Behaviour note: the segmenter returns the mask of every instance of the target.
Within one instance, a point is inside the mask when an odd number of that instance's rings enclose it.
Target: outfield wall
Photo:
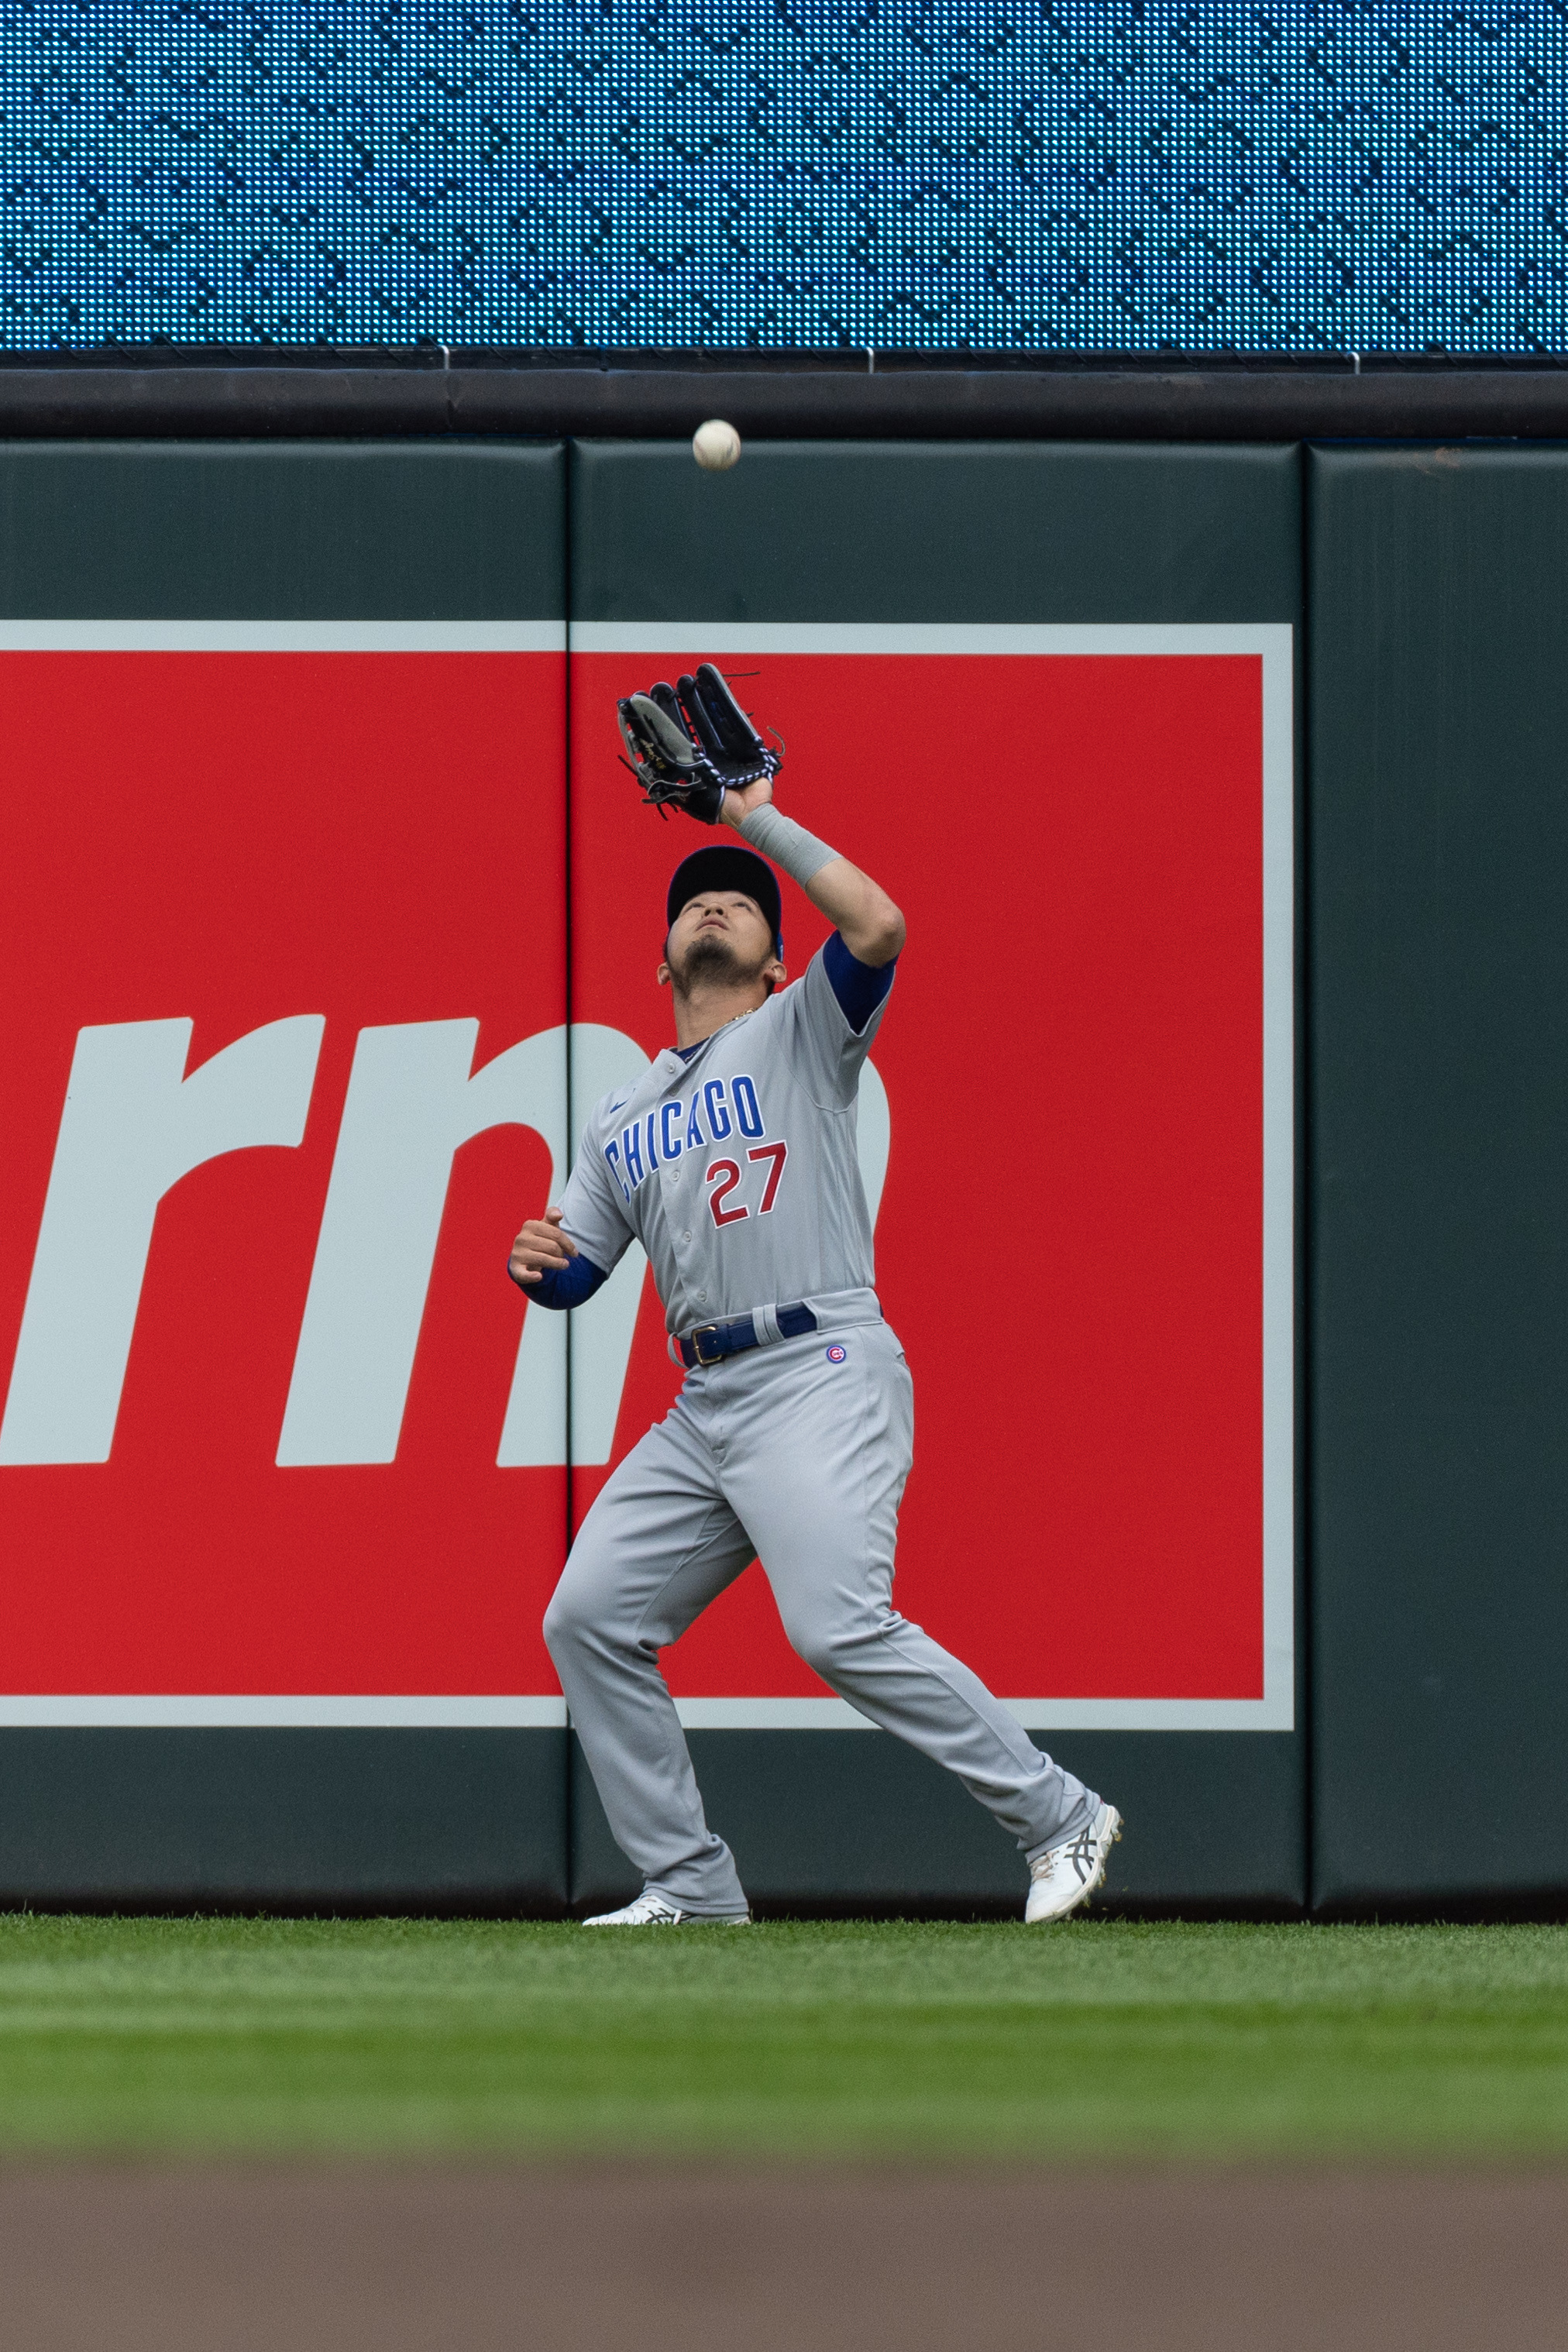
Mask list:
[[[697,836],[642,812],[615,757],[614,696],[711,656],[786,739],[785,804],[882,877],[911,917],[911,942],[862,1097],[862,1164],[878,1206],[879,1286],[915,1370],[921,1426],[900,1546],[900,1604],[976,1664],[1032,1730],[1128,1815],[1114,1888],[1128,1904],[1270,1910],[1528,1896],[1568,1885],[1562,1821],[1518,1796],[1554,1783],[1563,1581],[1554,1553],[1556,1009],[1560,451],[773,441],[712,478],[676,442],[14,443],[0,449],[0,665],[7,708],[0,1350],[10,1369],[0,1434],[0,1898],[12,1903],[562,1910],[627,1890],[538,1633],[573,1522],[675,1385],[639,1258],[570,1325],[526,1308],[502,1271],[510,1232],[558,1192],[584,1110],[665,1041],[668,1005],[653,982],[667,872]],[[666,1660],[710,1807],[760,1904],[947,1909],[1017,1901],[1018,1858],[954,1782],[857,1719],[787,1652],[755,1566]],[[797,899],[785,940],[797,970],[824,929]]]

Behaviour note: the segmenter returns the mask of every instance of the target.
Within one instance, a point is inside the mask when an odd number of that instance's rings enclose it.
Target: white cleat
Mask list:
[[[1031,1864],[1031,1885],[1025,1915],[1026,1923],[1037,1924],[1063,1918],[1087,1902],[1104,1881],[1110,1848],[1121,1835],[1122,1821],[1115,1808],[1101,1803],[1092,1823],[1074,1838],[1042,1853]]]
[[[695,1924],[738,1926],[751,1924],[749,1917],[721,1919],[684,1912],[658,1895],[645,1892],[626,1906],[609,1913],[590,1917],[580,1923],[588,1927],[642,1927]]]

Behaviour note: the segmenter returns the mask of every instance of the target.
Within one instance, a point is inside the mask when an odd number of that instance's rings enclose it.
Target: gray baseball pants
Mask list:
[[[675,1406],[617,1467],[584,1519],[546,1614],[544,1634],[615,1838],[651,1890],[689,1914],[721,1919],[745,1915],[746,1901],[729,1847],[708,1827],[683,1732],[658,1658],[752,1560],[761,1558],[788,1638],[804,1661],[858,1710],[953,1771],[1032,1858],[1089,1823],[1100,1801],[1045,1755],[973,1674],[891,1607],[897,1513],[912,1455],[912,1384],[899,1341],[884,1323],[873,1323],[780,1342],[689,1373]]]

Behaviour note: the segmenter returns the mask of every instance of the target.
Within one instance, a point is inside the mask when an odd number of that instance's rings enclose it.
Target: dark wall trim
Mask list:
[[[0,365],[0,438],[342,436],[468,434],[684,438],[707,416],[724,415],[745,436],[775,438],[1207,440],[1568,438],[1568,369],[1557,367],[1375,367],[1202,366],[910,364],[867,366],[708,364],[679,353],[620,366],[548,354],[491,366],[467,353],[455,362],[306,364],[294,355],[279,364],[111,364],[96,353],[89,364]]]

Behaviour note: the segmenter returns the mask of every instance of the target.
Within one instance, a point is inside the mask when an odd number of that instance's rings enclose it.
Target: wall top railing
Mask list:
[[[773,438],[1019,439],[1204,441],[1568,438],[1568,355],[973,352],[813,351],[507,350],[429,343],[396,347],[161,346],[0,352],[0,438],[339,436],[488,434],[538,437],[685,437],[705,416],[723,415],[744,435]]]

